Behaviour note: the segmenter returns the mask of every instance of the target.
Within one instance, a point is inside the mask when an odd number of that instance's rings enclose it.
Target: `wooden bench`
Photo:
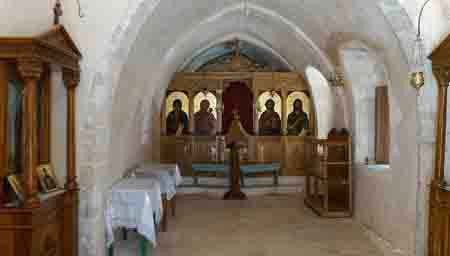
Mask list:
[[[245,162],[240,165],[241,179],[241,184],[244,188],[245,182],[244,177],[250,175],[254,174],[267,173],[271,173],[273,176],[273,184],[278,186],[279,180],[279,174],[281,166],[280,162],[261,163],[261,162]],[[212,173],[219,173],[229,176],[229,165],[225,163],[196,163],[192,165],[192,169],[194,181],[194,185],[199,185],[198,178],[199,174]]]
[[[210,173],[219,173],[223,174],[226,176],[230,175],[229,174],[229,165],[225,163],[193,163],[192,166],[192,170],[194,182],[194,185],[198,185],[198,176],[199,174]]]
[[[268,173],[272,173],[273,177],[273,185],[278,185],[279,174],[281,166],[280,162],[264,163],[260,163],[256,162],[254,163],[244,163],[240,165],[241,179],[241,186],[245,188],[245,176],[247,176],[253,174]]]

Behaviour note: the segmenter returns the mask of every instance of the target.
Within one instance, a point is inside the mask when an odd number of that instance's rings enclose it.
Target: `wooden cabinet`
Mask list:
[[[309,145],[311,148],[311,161],[306,173],[306,194],[305,203],[320,216],[329,217],[351,217],[353,208],[352,195],[352,161],[351,138],[345,131],[343,134],[337,134],[331,133],[327,139],[322,139],[310,138]]]
[[[46,195],[45,198],[41,198],[39,207],[31,208],[0,208],[0,238],[1,236],[0,249],[2,255],[9,256],[34,255],[39,256],[44,255],[61,256],[70,255],[77,256],[77,235],[76,230],[78,224],[77,213],[77,202],[76,193],[71,193],[67,191],[58,191],[53,194]]]
[[[8,199],[4,194],[0,193],[0,251],[2,256],[74,256],[78,255],[78,186],[76,181],[75,116],[75,91],[79,81],[79,62],[81,54],[64,28],[58,25],[43,33],[33,37],[0,38],[0,191],[5,189],[5,177],[13,173],[19,177],[23,188],[23,198],[21,206],[5,207]],[[36,166],[41,163],[51,163],[50,151],[51,123],[51,68],[61,66],[65,86],[67,90],[67,163],[65,189],[45,194],[39,193]],[[14,113],[14,118],[11,118],[11,105],[15,100],[20,109],[20,114]],[[20,90],[14,91],[10,84],[16,84]]]
[[[433,52],[430,57],[432,64],[433,72],[438,83],[437,113],[436,128],[436,143],[435,170],[431,184],[429,206],[429,211],[428,255],[433,256],[450,256],[450,192],[448,184],[446,184],[444,174],[446,151],[447,119],[447,101],[448,87],[450,84],[450,34]]]

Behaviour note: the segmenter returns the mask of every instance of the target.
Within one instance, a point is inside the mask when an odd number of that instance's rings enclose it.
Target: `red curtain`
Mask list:
[[[243,82],[231,82],[229,86],[225,91],[223,97],[224,107],[223,120],[223,132],[227,133],[230,125],[233,118],[233,111],[234,109],[238,110],[240,116],[240,120],[243,126],[247,133],[253,134],[253,95],[251,89]]]

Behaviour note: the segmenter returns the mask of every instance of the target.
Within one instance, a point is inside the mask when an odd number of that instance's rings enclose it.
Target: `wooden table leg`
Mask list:
[[[112,244],[108,249],[107,247],[108,252],[108,256],[114,256],[114,247]]]
[[[127,228],[122,228],[123,239],[126,240],[127,240]]]
[[[176,196],[175,194],[171,200],[170,199],[171,203],[171,211],[172,217],[175,217],[176,213]]]
[[[162,232],[166,232],[167,230],[167,226],[168,218],[167,220],[168,214],[168,201],[165,195],[162,196],[163,209],[163,213],[161,223],[161,230]]]
[[[140,241],[140,255],[142,256],[146,256],[146,242],[147,242],[145,238],[142,237]]]

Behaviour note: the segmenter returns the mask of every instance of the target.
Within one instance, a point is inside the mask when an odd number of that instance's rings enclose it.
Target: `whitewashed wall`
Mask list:
[[[51,97],[52,103],[51,112],[51,127],[52,131],[51,136],[51,161],[54,166],[59,185],[62,186],[65,184],[67,173],[67,167],[66,163],[67,151],[66,143],[67,139],[67,90],[63,83],[61,69],[58,67],[52,67],[51,81],[53,86],[52,87]]]
[[[353,135],[353,140],[355,145],[354,152],[354,161],[359,164],[364,163],[366,158],[370,160],[375,160],[375,89],[379,86],[389,86],[390,82],[385,73],[386,68],[383,62],[383,56],[367,46],[363,42],[355,41],[350,41],[340,46],[340,63],[342,67],[344,76],[345,84],[344,88],[346,96],[346,108],[351,117],[348,127]]]

